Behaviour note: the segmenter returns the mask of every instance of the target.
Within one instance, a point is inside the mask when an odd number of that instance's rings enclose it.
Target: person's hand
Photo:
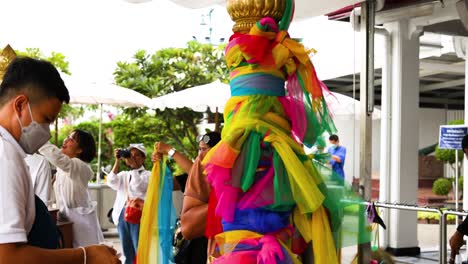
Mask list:
[[[168,153],[172,148],[173,147],[163,142],[156,142],[155,145],[156,151],[161,154],[166,154],[164,155],[168,154]]]
[[[464,236],[461,232],[457,231],[455,231],[455,232],[450,239],[449,242],[450,245],[453,258],[457,255],[459,254],[459,250],[463,244],[463,236]]]
[[[90,246],[85,248],[86,252],[87,263],[90,264],[116,264],[121,263],[119,259],[118,260],[117,252],[115,249],[105,245],[96,245],[94,246]]]
[[[162,154],[157,152],[154,152],[151,157],[152,162],[155,163],[160,161],[161,159],[162,161]]]
[[[121,159],[118,157],[118,153],[120,149],[115,149],[114,152],[114,156],[116,160],[117,160]]]

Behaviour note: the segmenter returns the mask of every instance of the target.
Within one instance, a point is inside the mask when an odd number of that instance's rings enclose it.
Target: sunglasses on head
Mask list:
[[[210,137],[207,135],[199,135],[199,137],[198,135],[196,139],[198,143],[199,142],[203,142],[202,141],[206,144],[208,144],[210,141]]]

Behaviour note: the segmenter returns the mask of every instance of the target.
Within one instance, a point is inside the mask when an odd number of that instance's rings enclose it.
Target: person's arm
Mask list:
[[[339,163],[343,163],[343,162],[345,159],[346,153],[346,149],[344,147],[340,147],[340,149],[336,152],[333,154],[331,158],[336,162]]]
[[[83,264],[85,256],[82,248],[74,249],[49,250],[18,243],[11,243],[9,244],[0,244],[0,263],[27,263],[46,264],[50,263],[59,264]],[[86,252],[86,263],[91,264],[96,264],[100,263],[109,264],[121,263],[116,256],[115,250],[105,246],[91,246],[85,248]]]
[[[107,185],[114,190],[119,191],[119,190],[123,190],[123,179],[126,175],[126,173],[124,172],[119,172],[119,158],[117,158],[117,151],[119,150],[115,150],[114,153],[115,158],[115,162],[113,167],[110,173],[107,175],[106,180]]]
[[[39,153],[43,155],[48,161],[56,167],[66,172],[70,172],[73,165],[73,162],[71,158],[61,152],[61,150],[56,146],[49,142],[39,149]],[[69,175],[72,176],[74,175]]]
[[[181,214],[181,228],[182,234],[185,239],[192,239],[204,236],[206,227],[206,223],[208,207],[208,204],[196,199],[189,196],[184,196],[182,213]]]
[[[51,180],[52,182],[52,176],[51,169],[50,165],[47,160],[43,159],[42,159],[40,163],[34,185],[34,190],[36,195],[37,195],[47,206],[50,199],[50,195],[52,186]]]
[[[199,156],[194,163],[188,177],[185,189],[185,194],[183,202],[183,207],[181,215],[181,223],[182,233],[185,238],[191,239],[203,236],[205,232],[206,226],[208,207],[209,196],[211,190],[204,174],[203,175],[204,168],[200,161],[203,160],[203,156]]]
[[[30,196],[33,191],[31,181],[27,176],[27,172],[24,163],[20,164],[20,159],[12,160],[0,157],[0,167],[5,174],[0,179],[0,186],[3,187],[0,193],[0,201],[8,201],[8,207],[4,207],[0,212],[0,263],[59,263],[69,264],[74,263],[80,264],[84,262],[84,254],[81,249],[67,250],[46,250],[26,245],[27,240],[26,221],[28,217],[30,206],[34,206],[34,202],[30,203]],[[102,246],[95,249],[89,249],[89,259],[88,264],[93,263],[118,263],[115,258],[107,248]]]
[[[174,155],[172,157],[177,164],[184,172],[189,173],[191,169],[193,164],[192,160],[189,159],[183,154],[178,151],[176,151]],[[156,146],[157,153],[168,155],[168,153],[173,147],[163,142],[156,142],[155,146]]]
[[[468,234],[468,216],[457,228],[457,229],[451,237],[449,241],[449,242],[451,249],[452,254],[451,255],[451,260],[453,259],[454,261],[455,256],[459,253],[459,249],[463,246],[463,237]]]

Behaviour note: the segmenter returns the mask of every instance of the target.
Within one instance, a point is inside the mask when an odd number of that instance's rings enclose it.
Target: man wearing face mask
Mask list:
[[[56,250],[59,246],[56,227],[51,218],[44,203],[35,195],[29,172],[24,159],[26,155],[34,153],[51,138],[49,127],[57,117],[61,109],[63,102],[68,103],[70,98],[66,87],[58,72],[53,65],[48,62],[27,58],[17,58],[10,63],[3,76],[0,64],[0,74],[3,78],[0,89],[0,204],[4,207],[0,208],[0,263],[62,263],[66,264],[97,263],[119,263],[115,250],[105,246],[92,246],[84,248],[61,250]]]
[[[117,191],[116,199],[113,207],[112,218],[117,227],[123,250],[126,264],[133,264],[136,256],[138,245],[140,224],[138,219],[137,223],[126,218],[125,214],[130,202],[136,199],[142,203],[145,199],[149,181],[150,172],[144,168],[144,164],[147,153],[143,144],[131,144],[127,150],[115,149],[115,163],[113,168],[107,178],[107,182],[108,186]],[[119,168],[121,159],[132,170],[120,171]]]
[[[328,152],[331,156],[329,163],[331,166],[334,172],[341,176],[344,180],[345,176],[344,171],[344,167],[346,156],[346,149],[345,147],[340,145],[339,137],[336,135],[331,135],[329,138],[329,142],[331,145],[331,147],[329,147]]]

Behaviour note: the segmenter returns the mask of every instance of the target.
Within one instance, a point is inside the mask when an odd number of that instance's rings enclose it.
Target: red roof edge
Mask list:
[[[361,3],[357,3],[357,4],[344,7],[335,11],[325,14],[325,16],[328,16],[329,20],[340,20],[349,17],[353,9],[361,6]]]

